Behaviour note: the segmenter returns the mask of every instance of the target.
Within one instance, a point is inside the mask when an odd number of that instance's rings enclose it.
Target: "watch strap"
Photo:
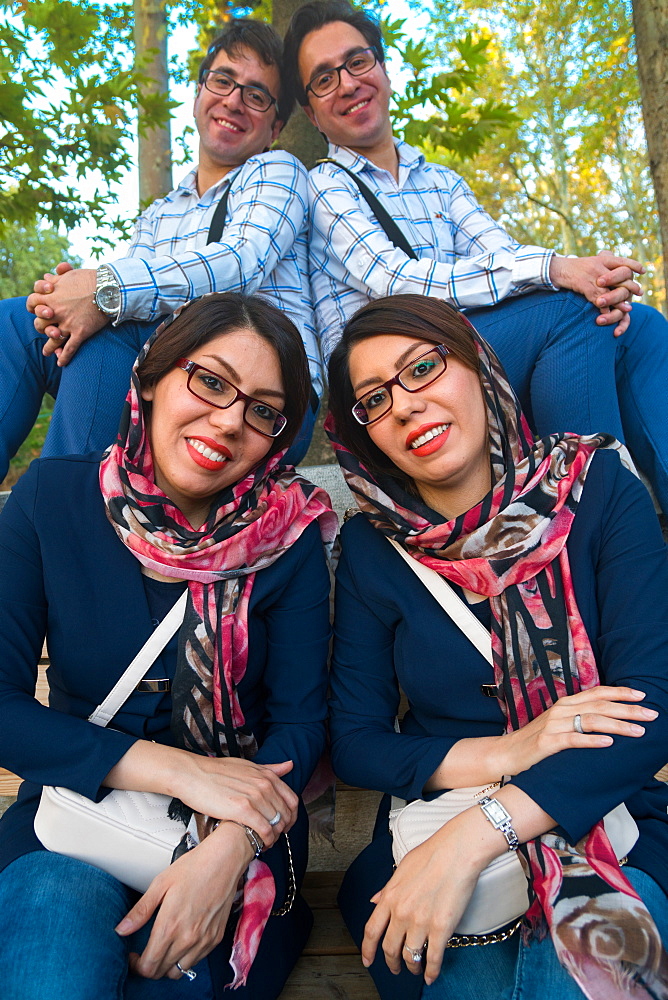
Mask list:
[[[107,265],[102,264],[98,267],[96,273],[96,288],[93,297],[93,301],[96,307],[105,315],[114,321],[119,319],[121,308],[121,288],[118,280],[112,269]],[[103,293],[108,290],[113,290],[115,300],[111,309],[103,300]]]

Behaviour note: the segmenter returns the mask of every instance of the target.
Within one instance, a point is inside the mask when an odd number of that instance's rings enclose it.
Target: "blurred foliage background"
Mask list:
[[[644,302],[666,309],[659,221],[646,147],[631,4],[608,0],[403,0],[402,6],[372,0],[366,5],[382,18],[392,74],[398,79],[391,111],[395,133],[464,176],[485,208],[521,242],[554,248],[562,253],[591,254],[607,247],[634,256],[647,265]],[[94,3],[83,0],[0,1],[0,295],[28,294],[35,279],[62,259],[80,263],[69,247],[82,220],[96,223],[95,249],[112,260],[119,240],[128,234],[139,207],[126,178],[137,156],[144,201],[159,196],[171,186],[171,161],[181,166],[188,156],[182,131],[171,140],[168,125],[176,105],[160,80],[191,81],[210,40],[231,16],[251,14],[283,26],[300,0],[266,0],[239,8],[226,0],[132,0]],[[284,143],[309,164],[320,139],[302,124]],[[14,477],[39,450],[48,419],[47,402],[37,435],[15,460]],[[191,48],[167,59],[168,39],[186,27]],[[164,169],[157,179],[148,176],[157,150],[164,154]],[[668,18],[668,0],[647,0],[656,16]],[[326,460],[326,447],[320,442],[310,461]]]

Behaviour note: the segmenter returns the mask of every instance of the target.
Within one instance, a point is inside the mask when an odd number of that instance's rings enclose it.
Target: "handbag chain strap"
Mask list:
[[[388,538],[390,542],[430,592],[434,598],[480,653],[491,665],[493,661],[492,656],[491,635],[466,604],[456,593],[446,579],[435,571],[415,559],[399,544],[394,539]]]
[[[162,650],[179,628],[184,618],[188,597],[188,589],[186,588],[169,612],[156,628],[102,703],[93,712],[87,720],[99,726],[105,727],[126,701]]]

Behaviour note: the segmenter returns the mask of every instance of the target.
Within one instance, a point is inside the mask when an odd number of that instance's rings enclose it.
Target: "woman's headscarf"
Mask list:
[[[331,416],[326,426],[344,474],[362,512],[379,531],[401,544],[413,557],[457,585],[489,597],[495,682],[509,732],[524,726],[561,697],[600,683],[595,659],[575,598],[566,544],[593,455],[598,448],[626,450],[607,434],[583,436],[567,433],[535,440],[496,354],[467,321],[477,345],[490,440],[492,490],[476,506],[447,523],[430,519],[430,510],[389,476],[373,476],[337,438]],[[621,870],[601,821],[574,846],[550,832],[522,846],[534,895],[527,914],[527,933],[541,937],[549,930],[559,959],[590,1000],[668,997],[668,960],[652,917]]]
[[[253,757],[258,749],[254,734],[247,728],[237,692],[246,669],[248,656],[248,609],[256,572],[274,563],[298,538],[313,520],[318,520],[324,544],[332,544],[338,523],[326,493],[298,475],[293,468],[279,466],[284,450],[259,463],[244,479],[224,490],[215,498],[203,527],[194,529],[176,505],[157,487],[137,370],[165,323],[150,338],[135,363],[116,443],[105,453],[100,466],[99,481],[109,520],[120,538],[142,565],[165,576],[188,580],[189,597],[183,624],[179,632],[177,666],[172,692],[172,728],[176,746],[205,755]],[[273,903],[276,889],[271,871],[262,860],[254,860],[248,869],[243,892],[243,907],[237,926],[231,960],[235,976],[233,986],[244,985]],[[176,800],[172,810],[187,822],[191,814]],[[207,818],[197,828],[208,833],[214,824]]]

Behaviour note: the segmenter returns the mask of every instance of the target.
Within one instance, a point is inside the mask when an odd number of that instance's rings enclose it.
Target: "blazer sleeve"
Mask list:
[[[102,780],[135,741],[134,737],[94,725],[83,719],[41,705],[34,696],[38,663],[47,629],[49,612],[44,583],[40,539],[33,515],[39,482],[39,462],[35,462],[13,490],[0,517],[0,763],[4,767],[33,783],[63,785],[96,800],[107,793],[101,786]],[[82,630],[86,624],[82,610]],[[69,595],[62,593],[65,602]]]
[[[668,760],[668,553],[648,492],[642,483],[619,465],[615,455],[603,453],[588,475],[592,488],[583,492],[581,514],[600,522],[600,535],[592,550],[595,577],[592,593],[599,612],[599,635],[593,638],[602,683],[636,688],[647,693],[642,705],[659,711],[658,719],[645,724],[645,734],[639,738],[615,736],[613,744],[607,748],[563,751],[542,761],[512,780],[557,821],[574,843],[611,809],[643,787]]]
[[[332,760],[337,775],[348,783],[411,799],[421,797],[425,783],[457,740],[442,736],[426,736],[395,732],[395,721],[400,701],[400,692],[395,672],[393,652],[395,631],[380,608],[376,606],[357,570],[356,546],[351,532],[344,529],[342,536],[342,555],[337,569],[335,596],[335,637],[331,681],[330,725],[332,740]],[[376,566],[376,572],[382,574],[386,568],[381,564]],[[354,520],[344,528],[355,528]]]
[[[286,555],[290,561],[283,567],[289,578],[275,600],[270,603],[264,613],[267,636],[267,657],[264,674],[265,735],[255,759],[256,763],[274,763],[292,759],[294,767],[283,779],[297,793],[302,793],[325,747],[327,664],[330,635],[329,606],[330,579],[317,523],[311,523]]]

